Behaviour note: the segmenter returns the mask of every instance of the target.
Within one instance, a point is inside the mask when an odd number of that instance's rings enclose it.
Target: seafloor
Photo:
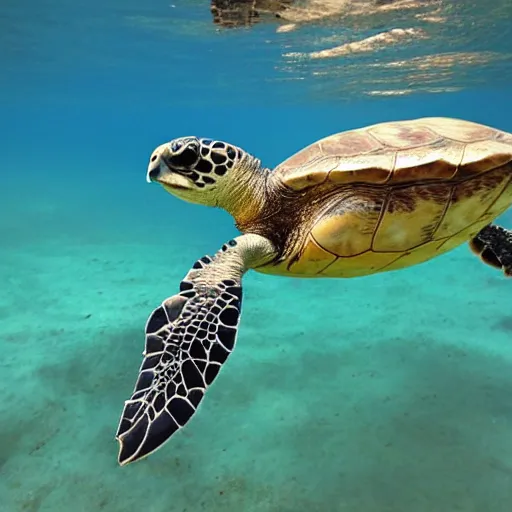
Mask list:
[[[69,188],[49,185],[43,174],[18,187],[19,194],[4,198],[3,206],[10,215],[1,218],[0,293],[1,340],[0,511],[104,511],[191,512],[241,511],[474,512],[510,512],[512,501],[512,324],[510,280],[483,264],[464,246],[449,255],[410,270],[354,280],[295,280],[250,274],[246,277],[243,317],[237,348],[205,398],[199,414],[166,447],[146,460],[124,468],[117,467],[114,435],[122,404],[131,391],[141,359],[144,323],[151,309],[176,290],[178,283],[196,257],[214,250],[233,233],[228,217],[177,202],[157,188],[144,187],[142,170],[139,188],[106,175],[102,183],[83,181],[80,193],[70,200]],[[499,219],[511,227],[512,214]]]

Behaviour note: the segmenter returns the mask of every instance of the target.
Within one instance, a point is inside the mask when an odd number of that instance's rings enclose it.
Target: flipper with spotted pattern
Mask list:
[[[186,425],[197,410],[207,390],[234,349],[241,312],[242,296],[241,279],[245,271],[273,256],[275,252],[271,243],[261,236],[248,234],[226,243],[213,258],[206,256],[197,261],[181,283],[179,293],[165,300],[150,316],[146,325],[146,344],[137,382],[130,399],[126,401],[116,435],[120,448],[118,460],[122,466],[148,455],[158,449],[176,432]]]
[[[507,277],[512,277],[512,231],[506,229],[498,225],[490,224],[481,230],[470,243],[471,250],[480,257],[483,261],[489,265],[502,270]]]

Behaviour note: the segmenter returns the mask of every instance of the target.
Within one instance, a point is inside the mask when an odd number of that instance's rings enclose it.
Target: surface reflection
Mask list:
[[[211,0],[210,5],[193,1],[186,7],[195,13],[187,21],[183,9],[170,9],[168,18],[144,16],[129,21],[147,29],[172,32],[205,44],[212,55],[216,53],[215,45],[225,43],[235,45],[254,69],[254,77],[248,69],[244,80],[263,80],[274,84],[296,82],[307,95],[327,98],[335,96],[341,99],[364,96],[408,95],[416,92],[427,93],[452,92],[480,85],[508,86],[511,79],[510,65],[512,60],[512,0],[496,0],[492,4],[474,0],[451,2],[444,0]],[[242,80],[241,75],[229,74],[227,81]],[[254,66],[267,64],[267,72]],[[274,72],[269,74],[268,65]]]

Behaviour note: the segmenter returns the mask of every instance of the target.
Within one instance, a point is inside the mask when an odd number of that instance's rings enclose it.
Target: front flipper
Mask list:
[[[206,256],[197,261],[180,284],[180,293],[165,300],[162,305],[153,311],[146,324],[146,343],[137,383],[130,399],[126,401],[116,435],[120,445],[118,460],[122,466],[148,455],[162,446],[172,435],[186,424],[197,410],[208,387],[213,381],[235,346],[241,310],[242,296],[241,279],[245,271],[271,259],[275,253],[272,244],[266,239],[257,235],[243,235],[225,245],[213,258]]]
[[[499,269],[502,269],[506,276],[512,277],[512,231],[506,229],[500,226],[490,224],[481,230],[470,243],[471,249],[486,263]]]

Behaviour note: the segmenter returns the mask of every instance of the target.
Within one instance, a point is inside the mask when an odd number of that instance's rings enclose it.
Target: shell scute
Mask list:
[[[311,236],[320,246],[339,257],[351,257],[371,249],[372,241],[386,197],[385,191],[369,193],[363,192],[340,204],[336,204],[332,208],[325,212],[321,219],[316,223],[311,232]]]
[[[442,244],[446,239],[442,240],[437,240],[428,242],[411,251],[405,251],[401,253],[394,253],[395,259],[384,267],[379,268],[378,271],[388,270],[387,271],[403,269],[421,262],[427,261],[443,253],[442,248]],[[393,253],[383,253],[386,254],[393,254]],[[461,241],[457,244],[460,245]]]
[[[334,157],[328,157],[315,161],[309,162],[303,166],[295,170],[294,172],[287,175],[284,181],[289,187],[298,190],[322,183],[327,180],[329,174],[338,164],[340,158]]]
[[[289,271],[294,274],[299,275],[303,274],[307,275],[312,273],[314,274],[319,272],[330,264],[336,260],[336,256],[318,245],[309,234],[305,242],[301,253],[296,260],[291,263],[289,267]]]
[[[478,176],[471,180],[464,181],[453,186],[450,201],[443,219],[435,233],[436,238],[451,236],[464,229],[473,222],[487,213],[491,214],[490,218],[496,215],[497,210],[501,214],[500,208],[503,203],[503,209],[512,202],[512,166],[505,166],[488,173]]]
[[[433,146],[429,146],[411,149],[405,149],[397,152],[393,175],[392,182],[404,182],[418,180],[427,177],[430,179],[448,180],[452,178],[463,158],[465,146],[462,144],[442,142]]]
[[[512,159],[512,150],[511,146],[503,143],[491,140],[485,140],[466,145],[463,158],[457,171],[456,178],[463,178],[468,177],[492,170],[509,163]]]
[[[285,174],[288,170],[293,170],[316,161],[323,156],[319,145],[315,143],[299,151],[290,157],[282,163],[276,168],[276,172],[279,168]]]
[[[465,120],[444,118],[434,118],[423,118],[419,122],[423,125],[430,128],[442,137],[465,143],[475,142],[481,140],[487,140],[492,138],[496,134],[496,130],[486,126]]]
[[[324,138],[293,155],[277,167],[274,172],[282,179],[283,183],[293,189],[298,190],[324,182],[334,169],[341,170],[343,166],[343,162],[347,162],[350,167],[350,174],[341,177],[340,172],[334,173],[333,183],[354,181],[356,172],[358,181],[381,182],[387,180],[392,169],[389,165],[389,159],[385,154],[380,160],[387,163],[377,163],[374,170],[369,170],[369,159],[364,158],[369,154],[382,148],[381,144],[364,131],[347,131]],[[360,169],[354,168],[358,160],[361,162]]]
[[[367,183],[383,184],[390,179],[395,163],[395,154],[388,152],[380,152],[376,154],[360,155],[350,158],[345,158],[340,160],[335,168],[331,170],[328,177],[330,182],[339,184],[360,182]]]
[[[430,145],[442,140],[441,136],[420,123],[407,121],[398,122],[384,123],[372,126],[367,129],[369,133],[383,144],[392,148],[408,148],[420,146]]]
[[[369,153],[379,149],[382,147],[380,143],[363,131],[346,131],[341,137],[340,134],[333,135],[319,141],[318,143],[323,154],[328,155],[333,155],[341,157],[347,157]]]
[[[376,230],[371,249],[376,252],[393,252],[409,250],[431,240],[435,231],[443,217],[450,198],[451,191],[450,187],[434,183],[429,185],[420,185],[399,189],[392,190],[389,195],[385,211]]]

